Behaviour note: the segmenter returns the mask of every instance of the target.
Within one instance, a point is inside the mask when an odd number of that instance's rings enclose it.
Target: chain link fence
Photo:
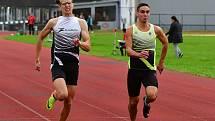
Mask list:
[[[171,16],[176,16],[179,21],[183,26],[183,30],[188,31],[198,30],[199,31],[215,31],[215,14],[151,14],[150,22],[157,25],[161,26],[163,29],[168,30],[170,26],[171,22]]]

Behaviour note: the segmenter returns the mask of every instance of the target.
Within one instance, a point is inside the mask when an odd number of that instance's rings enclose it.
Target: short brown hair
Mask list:
[[[138,3],[137,10],[138,12],[140,8],[140,7],[145,6],[149,7],[150,9],[150,6],[148,4],[144,3],[140,3],[139,5]]]
[[[60,0],[56,0],[56,4],[60,4]]]
[[[61,1],[60,3],[60,0],[56,0],[56,4],[60,5]],[[74,0],[70,0],[72,1]]]

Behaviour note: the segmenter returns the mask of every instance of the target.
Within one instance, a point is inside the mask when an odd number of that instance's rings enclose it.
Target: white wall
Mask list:
[[[125,27],[126,29],[129,25],[134,24],[135,20],[135,0],[120,0],[120,16],[121,30],[123,27],[123,22],[125,22]]]
[[[169,28],[170,18],[172,15],[175,15],[183,25],[183,29],[186,30],[215,30],[215,9],[214,4],[215,6],[215,0],[136,0],[140,2],[145,2],[151,6],[151,17],[150,22],[156,24],[162,25],[163,27],[168,29]]]
[[[149,4],[151,7],[151,13],[156,14],[170,14],[174,13],[175,14],[213,14],[215,13],[215,9],[214,4],[215,6],[215,0],[139,0],[140,2],[144,2]]]

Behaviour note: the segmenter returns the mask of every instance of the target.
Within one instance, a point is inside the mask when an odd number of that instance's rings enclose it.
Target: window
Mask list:
[[[80,9],[75,9],[74,8],[73,13],[75,16],[80,18],[80,16],[84,16],[83,17],[82,19],[86,19],[85,20],[89,17],[87,16],[91,14],[91,8],[82,8]]]
[[[116,6],[107,6],[103,7],[96,7],[95,10],[95,20],[98,21],[115,21],[116,19]]]
[[[74,3],[87,2],[99,1],[103,1],[101,0],[73,0]]]

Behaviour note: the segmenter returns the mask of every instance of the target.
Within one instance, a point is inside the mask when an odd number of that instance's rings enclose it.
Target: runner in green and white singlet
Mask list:
[[[168,41],[166,36],[162,29],[158,26],[149,23],[150,10],[150,6],[149,5],[144,3],[140,3],[137,7],[137,11],[136,14],[137,18],[137,22],[133,25],[129,27],[128,27],[126,35],[126,45],[127,53],[130,58],[128,64],[127,89],[128,87],[129,101],[128,108],[130,116],[131,121],[136,121],[137,107],[139,100],[140,90],[142,85],[142,83],[145,88],[145,94],[146,94],[143,99],[144,103],[143,110],[143,116],[146,118],[150,117],[149,116],[150,108],[151,108],[150,104],[156,100],[158,91],[158,83],[156,73],[156,69],[161,73],[163,71],[164,67],[164,62],[167,52],[168,45]],[[162,44],[162,49],[160,59],[157,68],[155,63],[156,57],[155,59],[156,54],[155,50],[156,46],[156,38],[158,38]]]
[[[144,32],[140,31],[135,24],[132,27],[133,31],[132,44],[132,49],[137,52],[142,52],[140,51],[144,50],[148,51],[149,55],[147,59],[141,58],[130,57],[129,65],[129,69],[146,70],[156,70],[155,60],[156,54],[155,50],[156,44],[156,35],[154,29],[154,25],[152,24],[150,24],[150,27],[148,31]]]

